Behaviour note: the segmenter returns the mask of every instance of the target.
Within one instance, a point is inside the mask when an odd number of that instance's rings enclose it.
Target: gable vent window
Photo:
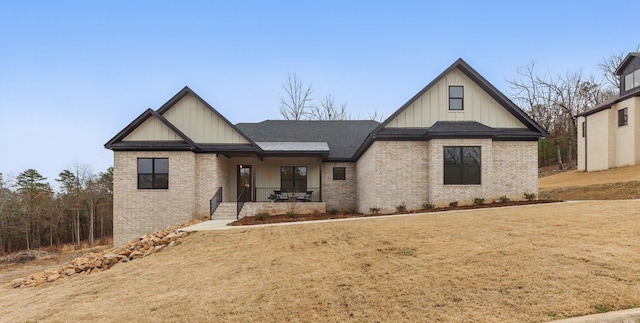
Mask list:
[[[625,109],[618,110],[618,125],[619,127],[624,126],[628,124],[628,108],[623,108]]]
[[[449,110],[463,110],[464,108],[463,101],[464,93],[463,86],[449,86]]]
[[[138,184],[138,189],[168,189],[168,179],[169,171],[168,158],[138,158],[137,162]]]

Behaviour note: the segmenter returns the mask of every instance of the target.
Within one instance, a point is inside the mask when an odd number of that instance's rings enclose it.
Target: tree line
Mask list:
[[[108,168],[105,172],[94,173],[90,166],[75,164],[69,169],[63,170],[55,180],[59,185],[59,189],[55,192],[47,179],[34,169],[28,169],[13,177],[0,175],[0,254],[21,250],[62,245],[72,243],[80,248],[82,241],[87,241],[89,245],[93,245],[97,239],[112,237],[113,215],[113,167]]]
[[[507,80],[511,87],[512,93],[511,99],[549,132],[549,137],[539,141],[539,166],[557,165],[561,170],[565,168],[574,168],[577,155],[577,120],[576,115],[591,109],[610,98],[618,95],[620,83],[615,71],[626,56],[626,52],[618,52],[604,58],[597,65],[602,72],[602,79],[598,80],[592,75],[586,75],[580,70],[554,74],[547,72],[542,73],[537,70],[535,62],[519,68],[517,72],[517,77]],[[640,50],[639,44],[634,51]]]

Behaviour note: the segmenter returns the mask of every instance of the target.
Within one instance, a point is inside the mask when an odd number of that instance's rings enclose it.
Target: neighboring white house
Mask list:
[[[640,52],[632,52],[626,56],[616,71],[616,75],[620,75],[620,94],[583,113],[577,115],[578,135],[578,170],[590,171],[603,170],[611,168],[640,164]]]
[[[466,205],[475,198],[496,199],[501,196],[519,200],[524,193],[537,193],[537,141],[548,133],[460,58],[382,123],[371,121],[305,121],[269,120],[258,123],[240,123],[235,125],[186,86],[158,110],[147,110],[104,145],[114,151],[114,243],[118,244],[145,233],[201,216],[232,217],[252,215],[258,212],[285,212],[292,209],[299,213],[340,209],[352,209],[362,213],[376,207],[382,212],[393,212],[401,203],[408,209],[420,209],[425,202],[443,206],[454,200]]]

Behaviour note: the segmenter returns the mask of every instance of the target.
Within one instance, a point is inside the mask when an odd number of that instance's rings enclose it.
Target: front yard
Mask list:
[[[236,229],[195,233],[183,239],[182,244],[129,263],[119,264],[109,270],[35,288],[12,289],[9,282],[3,282],[0,291],[0,317],[9,321],[344,321],[412,321],[537,322],[639,306],[640,302],[640,200],[623,201],[590,201],[450,212],[391,218],[371,218],[353,221],[270,227],[240,227]]]

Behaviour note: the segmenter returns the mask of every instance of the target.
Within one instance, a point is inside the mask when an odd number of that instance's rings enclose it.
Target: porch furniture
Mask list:
[[[276,201],[280,202],[289,200],[289,196],[287,192],[283,192],[279,190],[274,190],[274,194],[276,195]]]
[[[313,192],[314,191],[306,191],[306,193],[298,193],[297,198],[299,201],[310,202],[311,200],[311,196]]]

